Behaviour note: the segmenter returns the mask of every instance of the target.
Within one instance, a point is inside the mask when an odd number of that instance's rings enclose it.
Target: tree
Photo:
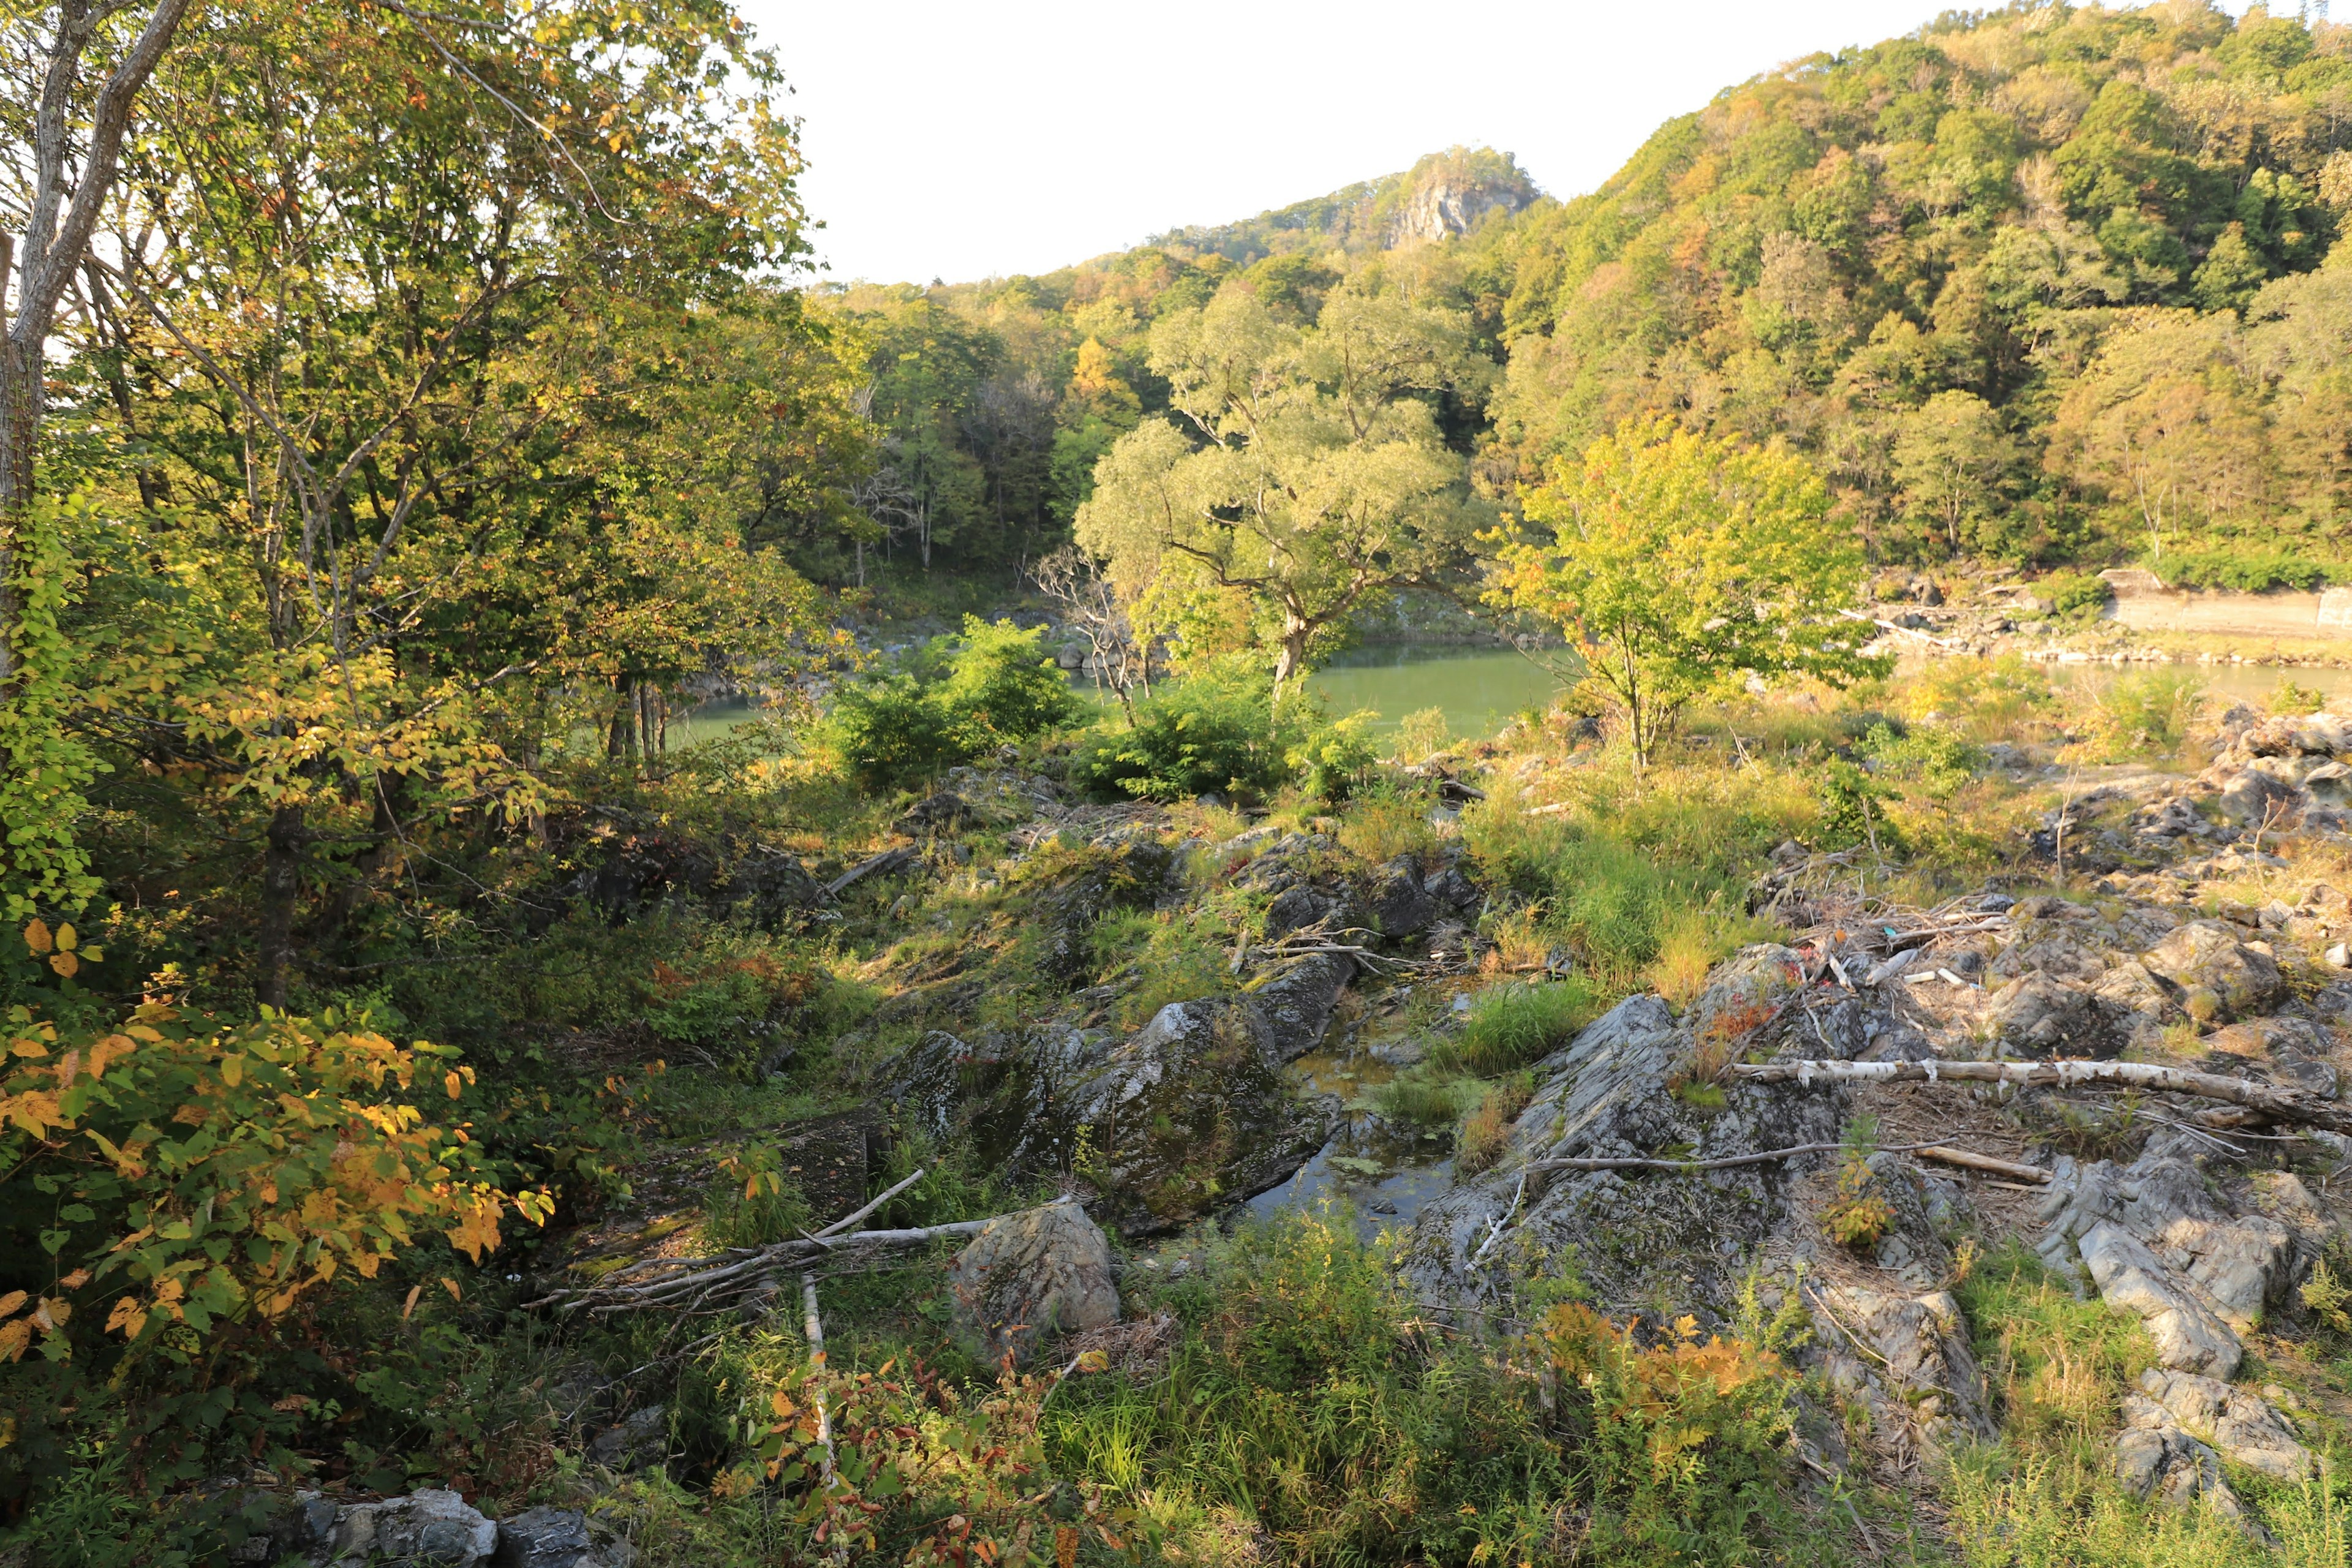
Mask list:
[[[188,7],[188,0],[157,0],[141,20],[137,8],[87,0],[57,0],[57,4],[12,8],[8,26],[27,72],[26,99],[7,110],[10,132],[19,149],[20,244],[0,233],[0,701],[14,688],[20,595],[15,540],[35,492],[35,460],[45,402],[47,347],[60,301],[79,268],[115,180],[135,100],[171,42]],[[119,57],[84,110],[86,58],[100,41],[121,45]],[[13,319],[5,302],[12,259],[18,263]]]
[[[1906,506],[1915,513],[1934,519],[1942,528],[1955,554],[1961,549],[1962,521],[1983,512],[2018,461],[2017,450],[1990,405],[1970,392],[1948,389],[1900,420],[1892,452],[1892,473]]]
[[[1654,419],[1628,421],[1588,449],[1580,465],[1558,460],[1547,483],[1526,496],[1527,521],[1550,531],[1547,540],[1513,529],[1504,535],[1488,602],[1554,620],[1584,647],[1590,670],[1585,689],[1617,714],[1639,770],[1689,700],[1748,676],[1811,675],[1836,682],[1884,668],[1856,647],[1854,624],[1834,614],[1856,597],[1860,552],[1830,524],[1828,488],[1814,468],[1799,457],[1696,435]]]
[[[1228,289],[1204,307],[1164,314],[1151,334],[1150,368],[1170,380],[1171,404],[1187,429],[1166,418],[1148,419],[1118,441],[1097,468],[1095,494],[1079,510],[1075,529],[1080,546],[1102,558],[1129,599],[1170,569],[1251,595],[1268,623],[1276,689],[1303,674],[1312,647],[1339,632],[1374,593],[1436,580],[1467,548],[1479,511],[1467,494],[1464,461],[1441,440],[1433,404],[1438,396],[1482,395],[1492,368],[1475,353],[1464,316],[1350,284],[1333,290],[1312,329],[1280,323],[1253,293]]]
[[[158,559],[202,568],[206,595],[154,606],[129,682],[100,723],[141,760],[208,780],[220,809],[260,806],[257,994],[285,1001],[305,888],[374,871],[396,858],[415,818],[493,812],[527,820],[546,796],[533,761],[542,741],[583,727],[564,699],[596,684],[613,700],[592,721],[637,739],[658,724],[642,682],[701,668],[719,628],[773,627],[771,644],[814,618],[804,584],[740,545],[766,502],[781,395],[751,362],[796,330],[743,281],[799,254],[793,122],[774,111],[777,73],[720,5],[680,5],[649,23],[640,6],[594,0],[516,25],[464,26],[394,5],[358,19],[330,7],[267,5],[212,15],[154,80],[155,125],[130,148],[112,264],[85,269],[80,366],[91,408],[147,461],[133,510]]]

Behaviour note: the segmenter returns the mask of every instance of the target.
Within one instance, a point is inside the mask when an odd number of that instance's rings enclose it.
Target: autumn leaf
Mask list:
[[[36,954],[45,954],[51,952],[55,944],[51,931],[44,921],[35,918],[25,929],[24,936],[29,949]]]
[[[408,1321],[421,1295],[422,1286],[413,1286],[406,1295],[401,1315],[403,1321]]]

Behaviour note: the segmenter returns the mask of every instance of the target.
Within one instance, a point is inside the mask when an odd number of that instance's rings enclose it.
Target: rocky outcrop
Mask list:
[[[2179,988],[2183,1006],[2195,1016],[2230,1020],[2263,1013],[2284,996],[2284,984],[2274,957],[2244,944],[2240,930],[2221,921],[2195,921],[2180,926],[2141,956],[2140,963],[2151,973]]]
[[[455,1491],[427,1489],[397,1498],[340,1504],[317,1491],[298,1492],[291,1500],[273,1499],[268,1525],[229,1551],[229,1562],[268,1568],[292,1558],[320,1568],[627,1568],[635,1557],[631,1546],[580,1511],[537,1506],[498,1522],[470,1506]]]
[[[2316,1473],[2315,1460],[2284,1416],[2252,1389],[2232,1386],[2217,1379],[2180,1371],[2152,1367],[2140,1375],[2139,1394],[2158,1405],[2179,1428],[2218,1451],[2222,1457],[2273,1479],[2291,1483],[2304,1481]]]
[[[1015,1365],[1025,1364],[1037,1344],[1065,1334],[1102,1328],[1118,1321],[1120,1304],[1111,1274],[1111,1257],[1107,1237],[1077,1204],[1060,1203],[990,1220],[957,1257],[950,1272],[957,1332],[982,1365],[995,1365],[1010,1355]]]
[[[450,1490],[421,1489],[408,1496],[341,1507],[321,1559],[329,1564],[381,1564],[383,1568],[475,1568],[491,1556],[499,1542],[499,1526]]]
[[[2265,1308],[2282,1301],[2297,1267],[2296,1236],[2275,1218],[2223,1207],[2206,1188],[2196,1157],[2199,1146],[2185,1134],[2152,1138],[2145,1152],[2126,1169],[2104,1161],[2084,1164],[2061,1157],[2041,1211],[2046,1228],[2038,1250],[2052,1266],[2069,1269],[2078,1261],[2104,1300],[2143,1319],[2163,1367],[2229,1379],[2244,1356],[2240,1333],[2251,1329]]]

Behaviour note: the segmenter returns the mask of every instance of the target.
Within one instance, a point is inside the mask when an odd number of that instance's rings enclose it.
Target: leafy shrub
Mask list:
[[[1754,1338],[1712,1336],[1702,1343],[1695,1320],[1682,1317],[1660,1343],[1643,1347],[1630,1325],[1622,1329],[1579,1302],[1555,1305],[1528,1343],[1550,1367],[1586,1429],[1580,1435],[1593,1510],[1584,1559],[1598,1562],[1715,1563],[1748,1560],[1759,1525],[1769,1524],[1783,1509],[1778,1493],[1789,1464],[1790,1378],[1769,1342],[1794,1334],[1793,1318],[1763,1326]]]
[[[1042,655],[1042,628],[1020,629],[1008,621],[989,622],[967,616],[961,638],[937,639],[897,672],[877,679],[845,684],[836,695],[831,724],[835,743],[863,783],[876,789],[894,788],[931,776],[1004,742],[1025,740],[1068,721],[1078,710],[1078,700],[1055,665]]]
[[[2352,565],[2318,561],[2287,550],[2245,548],[2189,552],[2167,557],[2156,567],[2166,581],[2178,586],[2227,589],[2252,593],[2281,587],[2308,592],[2332,584],[2352,580]]]
[[[1507,1071],[1535,1061],[1566,1043],[1600,1012],[1591,984],[1579,975],[1533,986],[1515,984],[1489,988],[1477,995],[1458,1036],[1439,1045],[1432,1058],[1482,1076]]]
[[[67,1030],[19,1005],[7,1015],[5,1072],[0,1079],[0,1163],[13,1203],[0,1231],[0,1363],[17,1363],[30,1348],[133,1392],[159,1380],[180,1392],[148,1400],[144,1420],[159,1427],[183,1400],[206,1405],[259,1449],[286,1415],[221,1400],[240,1373],[221,1354],[239,1331],[277,1321],[346,1270],[369,1279],[435,1232],[476,1262],[499,1245],[499,1222],[510,1206],[542,1224],[553,1204],[543,1190],[509,1197],[467,1129],[429,1124],[418,1101],[429,1093],[457,1100],[473,1079],[448,1049],[420,1043],[406,1050],[332,1013],[315,1021],[271,1012],[256,1023],[226,1028],[149,1001],[112,1029]],[[19,1464],[54,1464],[56,1442],[36,1384],[10,1380],[0,1413]]]
[[[2113,598],[2113,586],[2097,574],[2084,573],[2060,573],[2042,579],[2036,585],[2041,595],[2051,602],[2053,615],[2071,617],[2096,613]]]
[[[804,1196],[787,1173],[782,1154],[772,1145],[752,1145],[725,1157],[706,1197],[706,1237],[715,1247],[757,1247],[788,1239],[814,1223]]]
[[[1984,760],[1984,752],[1950,729],[1929,725],[1912,726],[1899,735],[1887,724],[1874,725],[1863,738],[1860,749],[1879,776],[1916,787],[1930,798],[1944,799],[1969,782]]]
[[[1210,792],[1266,795],[1290,781],[1291,764],[1276,733],[1270,687],[1255,670],[1222,666],[1165,687],[1136,704],[1133,728],[1122,729],[1108,721],[1082,742],[1071,763],[1070,780],[1074,784],[1100,797],[1131,796],[1164,800],[1188,799]]]
[[[1312,796],[1332,804],[1345,799],[1370,775],[1379,760],[1378,748],[1370,732],[1370,715],[1360,713],[1328,721],[1319,711],[1301,711],[1305,703],[1287,706],[1297,737],[1286,748],[1285,760],[1300,787]]]
[[[814,978],[804,971],[785,966],[766,952],[755,950],[710,959],[690,975],[656,960],[644,1021],[656,1036],[671,1043],[698,1048],[751,1037],[761,1028],[773,1006],[805,1000],[816,989]]]
[[[1438,845],[1437,835],[1429,819],[1430,801],[1418,790],[1382,784],[1354,795],[1343,814],[1337,837],[1341,847],[1369,864],[1381,865],[1404,855],[1419,859],[1434,855]]]
[[[2204,696],[2203,681],[2192,672],[2158,669],[2117,679],[2094,699],[2083,728],[2089,749],[2102,758],[2119,761],[2142,756],[2168,756],[2177,752],[2189,737]]]
[[[2313,689],[2301,686],[2289,678],[2273,690],[2266,704],[2269,711],[2278,715],[2299,716],[2322,710],[2328,704],[2326,694]]]
[[[1450,724],[1442,708],[1431,707],[1407,714],[1401,720],[1398,727],[1396,753],[1400,761],[1416,762],[1444,750],[1452,738]]]
[[[1832,757],[1823,766],[1820,774],[1821,826],[1823,842],[1836,848],[1865,842],[1885,852],[1898,849],[1900,843],[1884,808],[1885,803],[1901,799],[1901,792],[1880,781],[1851,760]]]

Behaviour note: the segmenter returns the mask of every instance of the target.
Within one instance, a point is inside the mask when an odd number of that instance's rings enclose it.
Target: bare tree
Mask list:
[[[875,525],[877,541],[887,550],[907,529],[914,529],[925,542],[925,561],[928,565],[928,509],[921,496],[905,482],[896,468],[886,465],[850,489],[852,503]],[[857,585],[864,588],[866,534],[853,533],[856,563]]]
[[[21,612],[15,582],[16,538],[34,493],[36,448],[44,409],[46,346],[60,300],[80,264],[118,170],[121,147],[136,96],[157,65],[188,8],[189,0],[155,0],[141,23],[130,0],[58,0],[57,4],[13,11],[12,27],[27,45],[23,59],[29,77],[39,77],[29,136],[19,151],[22,209],[9,216],[23,227],[21,241],[0,232],[0,694],[15,684],[13,636]],[[131,36],[88,110],[86,123],[77,123],[93,48],[102,36]],[[5,292],[12,272],[16,285],[13,313],[7,310]]]
[[[1131,726],[1134,720],[1132,694],[1138,689],[1150,697],[1150,646],[1135,637],[1127,611],[1097,560],[1076,545],[1066,545],[1036,562],[1027,574],[1039,591],[1064,606],[1065,619],[1086,637],[1089,649],[1088,666],[1099,690],[1108,683]]]

